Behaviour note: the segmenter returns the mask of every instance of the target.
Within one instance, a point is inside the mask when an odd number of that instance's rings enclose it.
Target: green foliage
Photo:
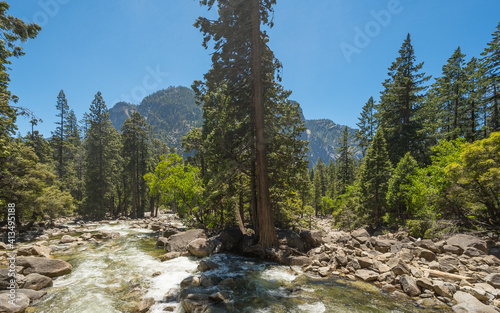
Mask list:
[[[363,213],[373,216],[373,222],[377,228],[380,224],[380,219],[384,214],[387,207],[386,196],[388,188],[389,180],[391,176],[392,168],[388,153],[386,149],[386,143],[384,137],[384,133],[382,129],[378,129],[365,157],[361,170],[360,179],[360,208]]]
[[[210,225],[210,216],[204,210],[204,187],[199,176],[200,172],[198,168],[184,162],[181,156],[175,154],[163,155],[153,173],[147,173],[144,178],[152,196],[159,195],[161,204],[166,205],[176,201],[180,203],[179,215],[184,216],[188,222],[195,218],[197,224],[205,225]]]
[[[346,125],[342,134],[341,140],[341,144],[337,151],[339,154],[337,161],[337,179],[338,185],[337,189],[341,195],[344,193],[348,185],[352,184],[354,180],[354,163],[353,154],[350,147],[350,134]]]
[[[50,165],[40,162],[33,149],[19,140],[15,140],[10,147],[10,154],[6,159],[0,175],[0,206],[6,207],[8,203],[16,203],[16,209],[17,219],[24,222],[41,219],[46,215],[52,218],[62,215],[70,214],[74,210],[73,199],[69,193],[64,191],[60,191],[58,186],[59,184]],[[6,214],[3,210],[0,214]]]
[[[124,176],[126,176],[125,181],[131,182],[131,204],[132,210],[131,215],[135,217],[143,217],[147,201],[146,192],[146,184],[143,177],[148,171],[149,154],[150,149],[149,145],[150,137],[149,139],[150,127],[146,122],[145,118],[137,112],[133,112],[123,125],[121,130],[122,132],[121,136],[123,145],[122,151]],[[127,212],[128,207],[120,207],[119,210],[123,213]],[[124,191],[123,197],[129,197]],[[125,190],[127,186],[123,186]]]
[[[359,118],[359,123],[355,124],[360,128],[356,132],[355,138],[358,142],[358,144],[362,151],[364,158],[366,150],[369,146],[375,134],[377,127],[376,110],[376,106],[373,97],[370,97],[367,103],[363,106],[361,114]]]
[[[339,197],[338,204],[338,208],[334,210],[333,215],[335,221],[335,225],[340,228],[352,230],[360,227],[364,225],[369,222],[371,218],[369,213],[361,209],[360,204],[360,187],[359,183],[355,183],[355,184],[348,186],[345,193]]]
[[[454,218],[462,218],[464,217],[460,210],[461,204],[457,199],[449,196],[448,191],[452,188],[452,184],[445,170],[449,164],[459,161],[460,153],[467,142],[462,138],[451,141],[447,141],[443,140],[433,148],[434,155],[431,157],[432,161],[431,165],[424,168],[419,168],[411,175],[408,183],[401,185],[407,192],[406,198],[408,211],[408,218],[415,219],[421,219]]]
[[[387,195],[386,195],[388,207],[387,217],[383,219],[391,224],[397,221],[403,220],[409,217],[407,213],[412,211],[410,206],[411,202],[408,198],[409,191],[409,187],[411,183],[411,177],[417,168],[417,161],[408,153],[400,160],[391,177],[389,180]]]
[[[85,160],[85,184],[86,196],[83,208],[83,213],[97,217],[102,217],[108,212],[113,212],[115,205],[115,190],[113,188],[121,173],[121,159],[120,155],[121,145],[120,134],[112,127],[106,105],[100,92],[98,92],[90,107],[89,122],[90,126],[86,135],[85,145],[86,149]]]
[[[461,151],[459,159],[447,165],[444,170],[454,187],[449,192],[451,197],[460,199],[467,216],[475,216],[496,226],[500,220],[500,132],[494,132],[488,138],[465,145]]]

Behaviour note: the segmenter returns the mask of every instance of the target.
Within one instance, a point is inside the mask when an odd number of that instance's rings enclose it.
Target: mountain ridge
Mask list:
[[[181,86],[176,87],[172,86],[158,91],[146,97],[138,105],[125,102],[119,102],[109,109],[110,119],[116,129],[120,130],[124,122],[132,112],[136,111],[143,115],[151,126],[154,134],[168,145],[179,149],[182,138],[192,128],[202,126],[202,109],[196,105],[193,91],[189,88]],[[308,159],[311,168],[320,158],[326,163],[339,157],[337,151],[345,125],[335,123],[328,119],[318,119],[306,120],[302,114],[307,129],[302,136],[303,140],[309,140]],[[355,141],[351,138],[350,142],[355,158],[361,158],[361,153]],[[355,130],[347,127],[352,138]]]

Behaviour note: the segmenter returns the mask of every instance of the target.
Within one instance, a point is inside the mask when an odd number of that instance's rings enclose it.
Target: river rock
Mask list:
[[[217,302],[222,302],[226,303],[228,302],[230,298],[230,294],[228,292],[222,291],[218,291],[220,292],[213,293],[213,294],[209,296],[212,301]]]
[[[189,294],[181,303],[183,308],[186,313],[201,312],[205,312],[205,311],[209,304],[209,296],[205,294]]]
[[[134,309],[134,312],[137,313],[144,313],[148,312],[151,307],[155,304],[155,302],[154,298],[150,297],[143,300],[137,304],[136,305]]]
[[[463,250],[460,246],[454,245],[444,245],[443,248],[443,252],[446,253],[451,253],[456,255],[460,255],[463,253],[464,249]]]
[[[218,239],[214,238],[207,239],[203,238],[199,238],[189,242],[187,249],[190,253],[195,256],[202,258],[210,255],[218,250],[222,247],[222,243]]]
[[[416,280],[417,285],[425,289],[429,290],[433,290],[433,284],[432,280],[429,279],[425,277],[421,277]]]
[[[415,256],[419,258],[422,258],[429,262],[433,261],[436,259],[436,255],[431,251],[423,248],[417,247],[414,251]]]
[[[31,247],[31,251],[32,255],[36,255],[46,257],[50,257],[50,253],[52,252],[52,249],[46,246],[36,244]]]
[[[190,276],[181,281],[180,285],[182,289],[183,288],[198,287],[200,284],[200,278],[196,276]]]
[[[442,257],[439,257],[438,260],[441,272],[442,271],[451,273],[458,272],[459,262],[457,259],[451,256],[446,256]]]
[[[207,260],[202,260],[197,267],[198,271],[203,272],[214,269],[217,269],[219,266],[215,263],[211,261]]]
[[[490,274],[485,277],[485,281],[492,286],[496,288],[500,288],[500,274],[498,273],[493,273],[491,274]]]
[[[183,252],[187,250],[189,243],[197,239],[202,238],[206,238],[205,231],[200,229],[193,229],[173,235],[169,238],[165,245],[165,249],[170,252],[172,251]]]
[[[481,301],[489,301],[493,300],[494,296],[490,294],[484,290],[480,288],[476,288],[468,286],[462,286],[460,290],[468,293],[472,295],[476,298]]]
[[[181,256],[181,253],[176,251],[172,251],[174,252],[169,252],[159,257],[162,262],[170,260]]]
[[[300,233],[300,237],[303,241],[305,243],[305,247],[306,249],[315,248],[321,246],[324,242],[323,238],[323,234],[321,230],[312,230],[308,231],[304,231]]]
[[[467,247],[463,253],[465,255],[472,257],[478,257],[486,254],[483,251],[473,247]]]
[[[375,250],[376,250],[382,253],[385,253],[389,251],[391,246],[391,241],[387,240],[380,239],[376,239],[374,240],[374,244]]]
[[[309,265],[312,263],[311,259],[306,256],[290,256],[292,257],[288,257],[283,260],[283,264],[287,265],[291,265],[291,266],[295,265],[300,266]]]
[[[162,237],[168,238],[175,234],[179,233],[179,231],[175,229],[170,228],[165,230],[164,230],[162,234]]]
[[[370,238],[370,234],[368,232],[365,228],[359,228],[351,233],[351,236],[357,239],[360,238]]]
[[[411,297],[415,297],[421,294],[421,292],[417,285],[416,281],[412,276],[406,275],[401,275],[400,279],[400,283],[403,290],[406,293]]]
[[[1,268],[3,269],[0,269],[0,290],[6,290],[10,285],[10,281],[14,278],[9,276],[9,270],[5,268]],[[18,287],[17,280],[16,280],[14,284],[16,288]]]
[[[36,273],[31,273],[25,277],[25,281],[23,287],[25,289],[40,290],[48,287],[52,287],[53,283],[52,279],[46,276]]]
[[[24,289],[16,289],[16,293],[21,293],[27,296],[31,302],[33,302],[43,297],[47,292],[45,291],[38,291],[30,289],[26,289],[22,288]],[[7,294],[11,291],[4,290],[2,291],[0,291],[0,294],[4,294],[7,293]]]
[[[438,247],[433,241],[426,239],[425,240],[421,240],[415,243],[416,246],[432,251],[434,253],[441,253],[441,247]]]
[[[9,248],[9,246],[2,241],[0,241],[0,250],[8,250]]]
[[[168,238],[164,237],[159,237],[157,241],[156,246],[163,247],[165,247],[165,245],[168,240]]]
[[[458,304],[452,307],[453,311],[457,313],[498,313],[494,308],[484,304],[472,295],[468,293],[462,291],[458,291],[454,294],[453,298]]]
[[[76,239],[78,238],[69,235],[66,235],[62,236],[62,237],[59,242],[61,244],[71,243],[78,240]]]
[[[452,298],[453,294],[450,290],[446,284],[440,281],[436,281],[433,285],[433,288],[436,293],[437,294],[443,297],[448,298]]]
[[[368,281],[366,282],[377,280],[379,274],[373,271],[365,269],[360,269],[355,272],[355,277],[364,281]]]
[[[84,240],[88,240],[92,238],[92,234],[88,232],[83,233],[80,237],[81,238]]]
[[[410,274],[410,270],[411,271],[407,264],[401,260],[402,259],[395,257],[397,258],[393,258],[388,261],[387,264],[391,269],[392,272],[397,275],[408,274]]]
[[[10,295],[10,293],[4,293],[0,294],[0,312],[5,313],[13,313],[24,312],[27,307],[29,306],[30,302],[30,300],[28,296],[23,293],[17,292],[16,291],[16,295],[15,304],[10,304],[9,301],[11,300]]]
[[[468,247],[472,247],[481,251],[485,254],[489,253],[488,252],[487,244],[485,241],[478,238],[474,236],[463,234],[458,234],[447,239],[446,241],[447,245],[455,245],[460,247],[465,251]]]
[[[32,273],[37,273],[45,276],[52,277],[62,276],[71,272],[72,268],[71,264],[61,260],[47,258],[35,257],[20,257],[16,259],[16,264],[23,267],[23,272],[26,276]]]
[[[223,245],[224,251],[230,251],[234,249],[232,248],[237,248],[239,243],[243,239],[243,235],[240,229],[228,229],[223,231],[217,236],[217,237],[219,241],[221,241]]]
[[[285,245],[289,247],[294,248],[301,252],[304,252],[304,246],[305,248],[304,242],[301,238],[300,235],[295,232],[291,230],[277,230],[277,234],[278,238],[280,244]]]
[[[121,234],[118,232],[111,232],[103,230],[102,230],[92,235],[93,238],[98,239],[104,240],[109,239],[116,239],[121,237]]]

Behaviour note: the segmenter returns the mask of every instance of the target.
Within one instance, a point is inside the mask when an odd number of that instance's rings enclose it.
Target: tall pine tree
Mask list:
[[[489,116],[486,127],[488,134],[496,131],[500,131],[500,23],[498,23],[496,31],[492,34],[493,38],[492,41],[488,43],[488,46],[481,55],[483,56],[481,63],[485,70],[484,80],[484,84],[486,87],[487,96],[486,100],[488,104],[486,110]]]
[[[424,83],[431,78],[421,71],[424,62],[416,64],[416,56],[411,41],[410,33],[408,34],[399,51],[399,55],[389,68],[389,77],[383,84],[385,89],[381,94],[381,98],[378,108],[379,125],[384,129],[386,140],[388,144],[388,152],[392,164],[397,164],[406,152],[410,151],[415,154],[424,154],[422,140],[418,135],[422,125],[420,125],[418,116],[422,104],[425,88]]]
[[[121,148],[120,136],[117,130],[113,127],[109,118],[108,110],[100,92],[98,92],[95,96],[90,107],[89,120],[90,125],[87,133],[85,143],[86,147],[85,168],[86,173],[85,180],[86,193],[85,206],[85,213],[97,217],[102,217],[109,212],[113,212],[115,199],[113,187],[119,173],[118,165],[119,155]]]
[[[355,137],[358,142],[358,146],[362,149],[363,156],[365,155],[366,151],[372,140],[374,136],[377,127],[376,112],[376,108],[373,97],[370,97],[367,103],[363,106],[361,114],[359,118],[359,123],[355,124],[360,128],[356,131]]]
[[[384,213],[387,207],[386,197],[390,176],[391,178],[392,167],[386,147],[387,147],[383,130],[379,128],[376,133],[371,145],[368,149],[361,169],[360,178],[360,193],[362,213],[373,216],[375,227],[380,227],[380,220]]]

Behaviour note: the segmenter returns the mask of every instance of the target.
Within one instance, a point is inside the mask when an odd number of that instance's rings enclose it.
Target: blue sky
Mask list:
[[[213,16],[214,12],[209,13],[194,0],[10,0],[10,14],[26,21],[39,23],[43,28],[37,38],[24,44],[26,55],[12,62],[10,90],[20,97],[20,105],[29,108],[45,122],[37,127],[47,138],[54,129],[56,97],[62,88],[65,92],[70,108],[74,109],[79,120],[88,109],[97,91],[101,91],[109,108],[121,99],[138,104],[146,94],[172,86],[190,86],[193,81],[201,79],[210,67],[210,52],[201,47],[202,35],[192,25],[198,16]],[[328,118],[339,124],[355,127],[362,107],[371,95],[377,100],[382,89],[381,83],[387,78],[387,69],[395,59],[406,34],[410,32],[418,61],[425,62],[423,70],[434,77],[440,76],[442,66],[459,45],[468,58],[480,56],[500,20],[500,0],[307,0],[278,0],[275,9],[275,27],[269,31],[271,47],[284,66],[282,85],[293,92],[291,98],[299,102],[307,119]],[[32,128],[26,119],[20,117],[18,121],[19,130],[23,136]]]

